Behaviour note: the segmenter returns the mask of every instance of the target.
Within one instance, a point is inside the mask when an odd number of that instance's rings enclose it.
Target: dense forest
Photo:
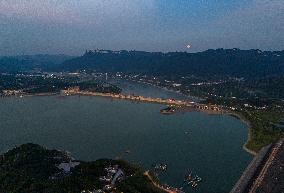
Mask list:
[[[21,72],[25,71],[42,70],[51,70],[55,68],[66,60],[73,58],[72,56],[62,55],[24,55],[20,56],[8,56],[0,57],[0,73],[6,73]]]

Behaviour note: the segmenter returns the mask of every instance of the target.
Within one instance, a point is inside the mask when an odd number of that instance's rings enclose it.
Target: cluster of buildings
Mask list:
[[[94,191],[84,190],[80,192],[82,193],[106,193],[102,190],[101,189],[97,190],[92,190]]]
[[[21,90],[2,90],[3,95],[6,96],[16,96],[24,94],[23,93],[23,91]]]
[[[78,86],[74,86],[76,87],[69,87],[68,89],[62,90],[61,91],[62,96],[63,95],[68,95],[66,96],[73,94],[79,93],[80,91],[80,87]]]
[[[114,165],[114,166],[111,165],[105,168],[104,167],[105,173],[105,175],[98,178],[104,185],[105,186],[101,189],[95,189],[91,191],[89,190],[84,190],[80,192],[82,193],[100,193],[111,192],[116,189],[116,186],[117,182],[120,182],[124,180],[125,178],[125,174],[122,169],[120,169],[118,165]]]
[[[58,165],[57,168],[63,171],[63,173],[67,174],[71,173],[71,169],[76,167],[76,166],[80,165],[80,162],[72,161],[68,161],[70,162],[64,162]]]
[[[222,108],[216,105],[208,105],[196,104],[193,106],[197,109],[205,111],[207,110],[210,111],[222,112],[223,110]]]
[[[80,162],[75,160],[71,155],[70,152],[65,151],[61,151],[62,155],[56,156],[52,158],[57,161],[59,164],[54,165],[59,169],[59,172],[54,174],[55,175],[50,176],[49,178],[53,180],[56,179],[64,178],[64,177],[69,175],[72,174],[72,171],[75,167],[80,165]]]
[[[110,166],[105,168],[106,175],[100,177],[99,180],[105,184],[103,189],[107,191],[112,191],[110,190],[115,189],[115,186],[117,182],[120,182],[125,179],[125,174],[122,169],[120,169],[118,165],[113,165],[115,166],[110,165]]]

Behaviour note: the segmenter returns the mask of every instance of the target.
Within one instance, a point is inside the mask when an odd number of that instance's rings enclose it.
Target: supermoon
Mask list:
[[[186,47],[189,49],[190,47],[191,49],[191,45],[189,43]]]

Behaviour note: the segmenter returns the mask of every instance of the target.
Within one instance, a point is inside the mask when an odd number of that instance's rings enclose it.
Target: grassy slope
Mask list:
[[[279,127],[277,125],[283,118],[284,117],[284,113],[267,110],[244,110],[240,112],[250,123],[251,128],[251,136],[247,144],[246,145],[247,148],[253,151],[257,152],[263,147],[271,143],[273,143],[277,141],[283,134],[283,130]]]

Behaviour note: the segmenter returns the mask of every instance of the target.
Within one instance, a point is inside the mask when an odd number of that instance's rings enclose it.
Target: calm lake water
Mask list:
[[[184,175],[191,170],[203,179],[197,189],[187,187],[185,192],[210,193],[224,193],[229,192],[253,157],[241,148],[247,139],[247,126],[238,119],[225,115],[210,115],[199,112],[183,113],[165,116],[158,111],[165,106],[157,104],[137,103],[129,101],[95,97],[84,97],[74,96],[61,98],[56,96],[48,97],[0,98],[0,152],[4,152],[16,145],[31,142],[51,148],[69,150],[77,159],[88,160],[94,160],[100,158],[122,158],[140,164],[146,168],[150,168],[153,163],[168,163],[168,169],[164,174],[159,176],[162,182],[178,187],[183,184]],[[127,149],[130,153],[126,154]]]
[[[147,84],[138,82],[121,79],[111,79],[109,82],[114,84],[122,88],[122,93],[128,95],[134,94],[148,97],[159,98],[165,98],[167,99],[171,98],[183,100],[188,100],[197,101],[197,98],[191,97],[178,93],[177,92],[168,90]]]

